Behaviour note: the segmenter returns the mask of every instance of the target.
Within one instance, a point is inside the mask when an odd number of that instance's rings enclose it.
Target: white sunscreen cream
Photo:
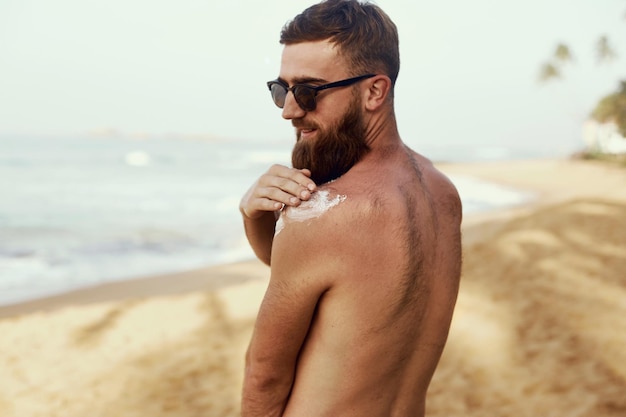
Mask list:
[[[332,198],[331,199],[329,191],[321,190],[312,194],[311,198],[307,201],[303,201],[298,207],[285,207],[282,212],[281,215],[276,224],[275,235],[278,235],[286,223],[293,221],[301,222],[304,221],[319,217],[331,208],[336,206],[347,198],[345,195],[337,195]]]

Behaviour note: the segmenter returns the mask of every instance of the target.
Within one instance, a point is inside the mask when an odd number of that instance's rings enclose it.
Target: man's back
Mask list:
[[[446,340],[458,288],[461,258],[460,235],[461,207],[455,188],[426,159],[399,145],[394,151],[367,156],[344,176],[320,189],[313,201],[298,208],[289,208],[283,212],[272,252],[272,274],[285,275],[298,282],[290,291],[317,289],[318,294],[311,320],[297,360],[295,378],[284,416],[423,416],[425,394]]]

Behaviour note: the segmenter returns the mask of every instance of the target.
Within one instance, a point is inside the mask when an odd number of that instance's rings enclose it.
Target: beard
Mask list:
[[[340,121],[326,130],[321,130],[317,125],[317,137],[312,140],[302,140],[298,139],[292,152],[292,164],[294,168],[301,169],[305,168],[311,170],[311,179],[319,185],[335,180],[347,172],[370,150],[365,141],[365,129],[359,103],[356,101],[351,104],[349,109]],[[297,126],[297,122],[293,124]]]

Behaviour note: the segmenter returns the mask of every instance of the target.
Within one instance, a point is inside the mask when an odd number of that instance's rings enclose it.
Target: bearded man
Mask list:
[[[327,417],[415,417],[424,415],[427,389],[446,342],[458,290],[461,262],[461,202],[454,186],[429,160],[408,148],[399,136],[394,113],[393,91],[399,70],[398,33],[393,21],[377,6],[355,0],[328,0],[308,8],[283,28],[280,41],[284,46],[278,80],[267,82],[274,102],[296,129],[296,142],[292,156],[293,167],[274,165],[245,193],[240,205],[247,237],[257,256],[271,267],[270,281],[258,315],[247,355],[242,401],[242,416]]]

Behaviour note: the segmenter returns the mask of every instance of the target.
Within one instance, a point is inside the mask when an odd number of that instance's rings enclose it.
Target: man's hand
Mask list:
[[[316,185],[310,178],[311,172],[307,169],[296,169],[276,164],[272,166],[269,170],[258,179],[242,198],[240,205],[240,211],[246,217],[253,220],[261,217],[267,212],[275,212],[280,210],[285,206],[297,206],[311,197],[311,193],[315,191]]]
[[[247,238],[252,248],[259,259],[269,266],[271,261],[271,250],[276,222],[278,217],[276,214],[285,206],[298,206],[303,201],[308,200],[316,189],[316,185],[310,178],[311,172],[307,169],[294,169],[279,165],[274,165],[257,180],[241,199],[240,210],[243,216],[244,226]]]

